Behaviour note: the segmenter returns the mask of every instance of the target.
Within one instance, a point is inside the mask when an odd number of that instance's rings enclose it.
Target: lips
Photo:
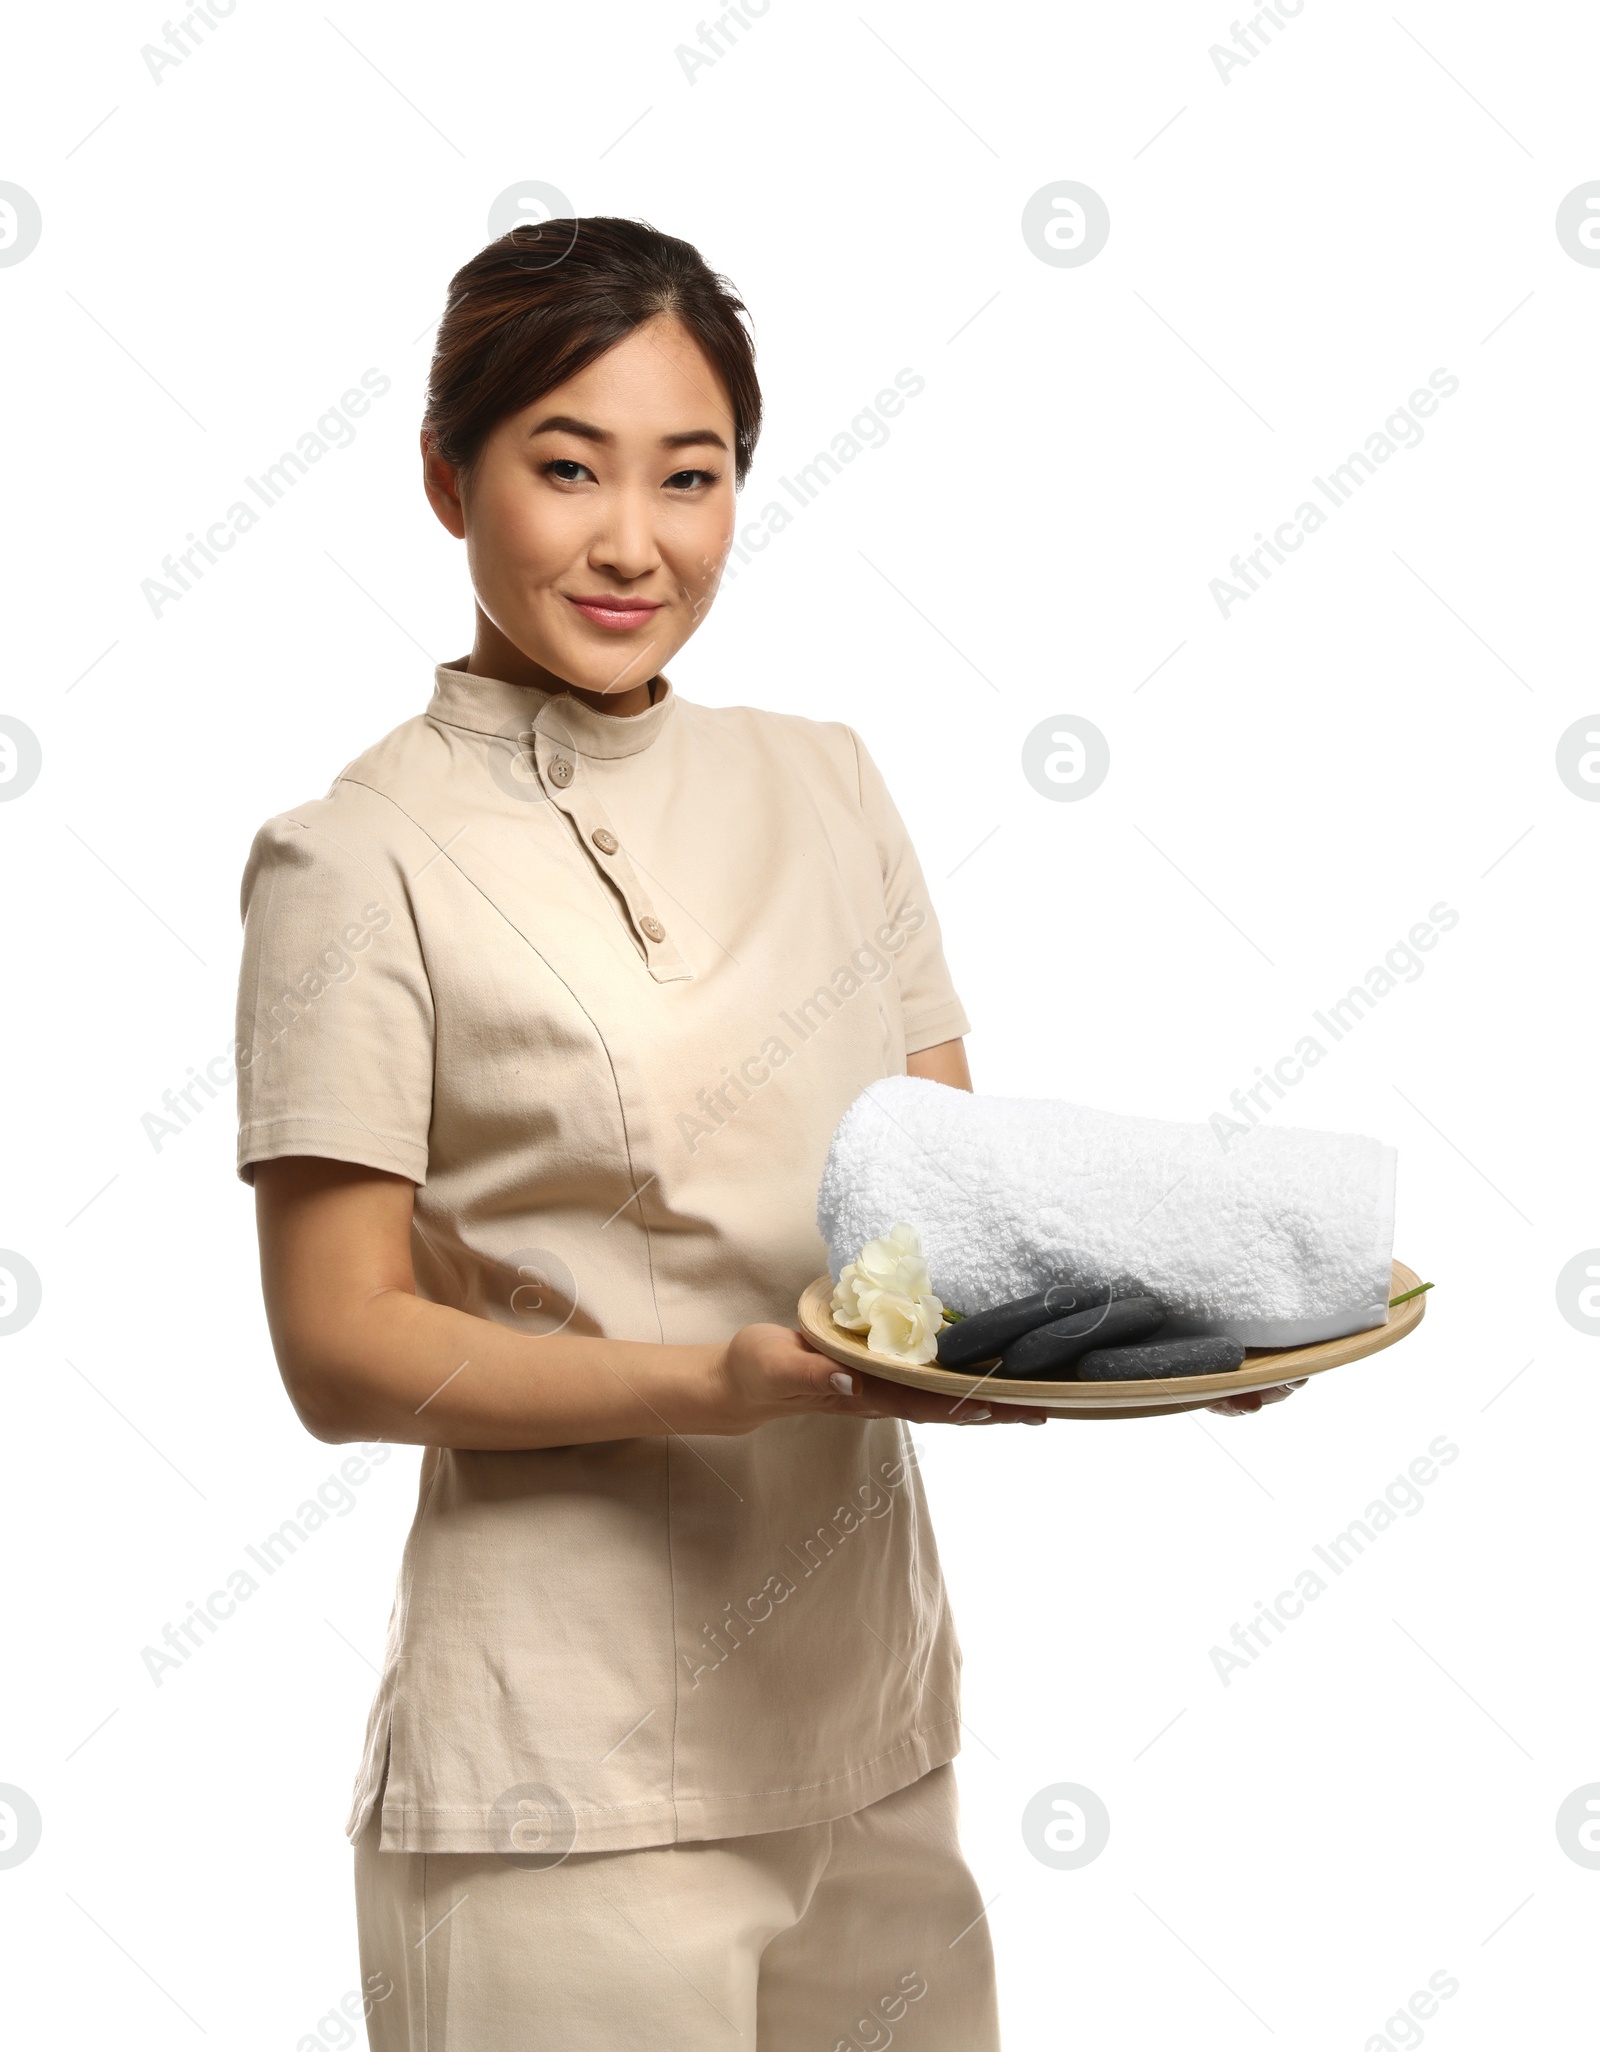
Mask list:
[[[586,618],[597,625],[614,631],[631,629],[649,622],[660,608],[659,602],[615,598],[603,595],[588,597],[574,597],[568,594],[568,601]]]

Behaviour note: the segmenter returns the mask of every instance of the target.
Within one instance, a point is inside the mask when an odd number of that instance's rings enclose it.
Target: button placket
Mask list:
[[[581,760],[568,742],[555,739],[534,727],[535,761],[551,802],[573,822],[586,849],[592,849],[590,860],[621,897],[631,926],[651,973],[660,981],[693,977],[693,972],[670,937],[666,924],[656,913],[599,802],[582,773]]]

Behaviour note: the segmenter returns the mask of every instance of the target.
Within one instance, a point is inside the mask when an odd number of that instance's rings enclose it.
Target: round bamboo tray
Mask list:
[[[1390,1310],[1385,1324],[1338,1338],[1292,1349],[1251,1351],[1239,1370],[1215,1374],[1133,1381],[1090,1383],[1004,1378],[994,1372],[998,1362],[955,1373],[935,1365],[913,1366],[872,1351],[861,1336],[836,1325],[831,1314],[832,1279],[826,1273],[808,1285],[797,1305],[800,1330],[818,1350],[848,1367],[927,1392],[949,1395],[955,1403],[982,1393],[983,1398],[1089,1418],[1130,1418],[1160,1416],[1203,1407],[1231,1395],[1262,1390],[1339,1367],[1394,1345],[1421,1324],[1426,1298],[1421,1294]],[[1392,1264],[1391,1297],[1419,1288],[1419,1278],[1398,1260]]]

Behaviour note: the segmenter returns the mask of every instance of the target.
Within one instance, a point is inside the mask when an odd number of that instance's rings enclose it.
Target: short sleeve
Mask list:
[[[430,988],[400,863],[329,820],[326,826],[285,814],[265,824],[253,843],[241,889],[244,941],[237,1005],[238,1174],[250,1183],[257,1161],[311,1154],[389,1171],[421,1184],[426,1178],[432,1103],[434,1023]],[[335,812],[334,800],[323,800],[304,813]]]
[[[952,983],[944,955],[941,932],[921,868],[908,833],[879,770],[858,735],[848,728],[855,747],[862,809],[876,844],[881,869],[887,922],[894,931],[883,942],[894,954],[908,1055],[969,1033],[970,1023]]]

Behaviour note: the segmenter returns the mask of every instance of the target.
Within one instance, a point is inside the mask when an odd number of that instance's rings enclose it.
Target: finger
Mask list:
[[[834,1400],[828,1407],[842,1414],[866,1417],[898,1417],[917,1423],[949,1422],[954,1414],[969,1417],[979,1409],[990,1416],[990,1408],[978,1397],[934,1395],[852,1368],[835,1367],[826,1379]]]
[[[1264,1404],[1282,1403],[1297,1390],[1303,1387],[1309,1378],[1301,1378],[1298,1380],[1274,1386],[1257,1393]]]
[[[896,1416],[910,1422],[968,1424],[1043,1422],[1043,1415],[1031,1407],[1001,1404],[986,1397],[980,1381],[968,1392],[953,1396],[922,1391],[853,1369],[835,1369],[827,1380],[839,1402],[828,1407],[843,1414],[870,1417]]]

